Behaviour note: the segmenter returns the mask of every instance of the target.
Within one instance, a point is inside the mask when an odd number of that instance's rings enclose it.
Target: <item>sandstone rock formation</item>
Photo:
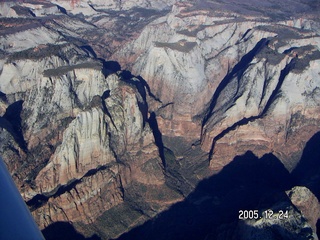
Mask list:
[[[301,212],[308,221],[314,231],[316,231],[316,225],[318,220],[320,216],[320,207],[318,199],[314,195],[308,188],[304,187],[297,186],[295,187],[289,191],[287,191],[287,193],[291,201]]]
[[[115,58],[125,66],[132,69],[134,74],[139,74],[147,80],[153,93],[163,102],[163,106],[155,106],[158,116],[160,131],[165,135],[170,137],[183,136],[191,141],[201,140],[203,150],[210,153],[211,166],[216,169],[220,168],[237,153],[244,153],[253,139],[251,132],[255,132],[254,136],[266,149],[253,150],[260,156],[268,152],[273,152],[287,165],[288,169],[293,169],[297,162],[291,157],[302,150],[302,144],[291,138],[286,129],[291,128],[288,124],[293,115],[299,114],[301,118],[317,118],[318,106],[308,95],[319,83],[315,83],[319,62],[319,37],[312,32],[300,31],[285,24],[241,15],[234,16],[226,15],[211,17],[209,11],[193,10],[193,4],[176,4],[171,13],[146,27],[138,39],[114,54]],[[315,127],[305,139],[309,139],[319,128]],[[296,129],[295,134],[306,134],[304,129]],[[306,112],[301,114],[301,102],[308,103],[302,107]],[[279,136],[273,124],[282,129]],[[282,148],[288,141],[290,148]],[[132,67],[125,62],[135,63]],[[251,133],[247,138],[243,133]],[[279,124],[274,124],[276,118]],[[248,137],[250,143],[245,143]]]
[[[275,211],[280,211],[279,209],[286,209],[288,214],[289,218],[285,220],[277,218],[279,217],[278,212],[274,215],[274,219],[262,218],[256,221],[251,220],[249,221],[244,221],[239,223],[235,232],[232,239],[264,239],[268,240],[281,239],[319,239],[313,232],[311,227],[304,217],[296,210],[292,206],[288,206],[285,208],[285,204],[280,204],[274,207]]]
[[[273,0],[259,3],[248,0],[240,4],[236,1],[85,1],[38,1],[1,2],[0,18],[0,153],[41,229],[59,222],[67,222],[86,237],[96,234],[103,239],[115,238],[158,214],[189,195],[201,180],[220,172],[238,156],[250,151],[259,158],[271,155],[279,159],[289,173],[299,165],[305,144],[320,128],[319,112],[320,62],[320,25],[318,17],[319,3],[299,1],[285,1],[277,4],[276,11]],[[248,226],[267,229],[274,224],[290,232],[295,224],[301,230],[306,223],[314,236],[318,214],[305,208],[309,202],[318,210],[317,200],[307,189],[293,188],[289,194],[292,202],[306,218],[297,222],[289,218],[288,224],[263,221],[239,223],[236,236],[259,236]],[[300,217],[301,213],[289,204],[291,215]],[[302,195],[310,196],[304,204],[298,201]]]

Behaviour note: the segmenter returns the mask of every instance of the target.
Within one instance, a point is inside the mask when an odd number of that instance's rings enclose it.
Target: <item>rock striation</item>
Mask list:
[[[298,152],[302,152],[303,144],[294,136],[307,134],[302,124],[292,132],[291,120],[297,118],[317,122],[318,105],[310,94],[318,85],[317,79],[319,60],[319,36],[309,27],[310,31],[300,30],[304,25],[299,25],[296,21],[286,22],[263,19],[245,14],[233,15],[226,13],[214,14],[208,10],[196,10],[194,5],[187,3],[180,3],[175,5],[170,13],[154,22],[144,29],[139,37],[113,55],[122,64],[147,80],[153,93],[162,101],[162,105],[149,106],[157,111],[160,132],[169,137],[185,136],[191,143],[200,140],[203,151],[209,152],[210,166],[217,171],[226,164],[225,159],[231,159],[238,153],[243,154],[249,148],[259,156],[271,151],[281,159],[288,169],[293,169],[299,159]],[[318,127],[314,126],[305,137],[304,143],[317,131]],[[252,149],[252,131],[259,149]]]
[[[286,192],[289,197],[291,201],[301,212],[308,221],[314,231],[316,231],[316,225],[318,220],[320,216],[319,206],[319,202],[315,195],[308,189],[309,188],[298,186],[297,186]]]
[[[135,184],[140,188],[147,190],[157,188],[171,192],[164,184],[163,164],[159,154],[159,150],[155,143],[153,132],[149,125],[148,116],[148,105],[146,101],[147,90],[140,80],[121,71],[113,73],[107,69],[108,64],[94,58],[92,53],[71,42],[57,31],[52,29],[46,21],[44,26],[32,26],[22,23],[23,29],[2,38],[2,46],[10,46],[4,49],[4,59],[1,64],[0,84],[2,113],[1,122],[2,154],[38,224],[42,228],[59,221],[93,223],[105,211],[123,203],[125,190]],[[181,198],[180,194],[172,192],[173,196],[160,204],[157,195],[142,198],[154,205],[153,214]],[[30,43],[19,44],[24,34],[31,34]],[[44,35],[40,40],[36,35]],[[12,21],[4,18],[3,21]],[[121,231],[125,231],[125,225]]]
[[[47,228],[59,222],[67,222],[87,238],[96,234],[103,239],[113,239],[159,214],[177,202],[186,199],[204,178],[221,173],[237,157],[250,151],[258,158],[272,156],[280,160],[289,175],[299,165],[306,142],[320,130],[320,91],[320,25],[318,17],[319,3],[302,1],[266,2],[245,1],[241,5],[235,1],[94,1],[37,1],[1,2],[0,16],[0,153],[41,229]],[[274,207],[285,206],[292,216],[286,223],[265,220],[237,222],[229,239],[267,238],[270,228],[287,232],[294,240],[302,236],[303,225],[308,229],[306,237],[314,237],[319,213],[318,193],[303,187],[293,187],[297,184],[293,180],[287,193],[291,201],[275,203]],[[300,230],[293,234],[294,227]],[[261,234],[256,229],[264,229]]]

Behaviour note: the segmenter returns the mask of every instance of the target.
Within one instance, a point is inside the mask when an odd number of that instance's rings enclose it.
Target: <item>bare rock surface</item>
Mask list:
[[[290,235],[296,225],[297,230],[291,239],[314,237],[319,213],[317,188],[295,187],[290,174],[299,168],[307,142],[320,130],[320,40],[319,3],[315,1],[243,1],[159,1],[91,1],[35,0],[35,1],[0,2],[0,153],[41,229],[46,229],[65,221],[86,237],[97,235],[103,239],[113,239],[155,217],[178,202],[186,199],[203,179],[223,173],[239,157],[250,151],[259,159],[277,159],[275,165],[280,164],[289,179],[287,188],[277,189],[282,193],[286,190],[292,202],[298,209],[286,202],[290,217],[287,225],[279,222],[264,220],[231,223],[235,232],[225,233],[234,239],[265,238],[273,228]],[[209,194],[198,198],[193,205],[200,206],[210,200],[215,205],[220,199]],[[213,233],[226,223],[216,222]],[[314,187],[318,177],[315,173],[310,178]],[[233,194],[235,190],[229,191],[221,199]],[[199,208],[200,215],[205,211]]]
[[[193,142],[200,139],[203,150],[210,153],[210,166],[216,170],[221,169],[226,159],[230,159],[237,153],[244,153],[252,143],[252,131],[259,149],[252,149],[259,157],[268,152],[274,152],[291,171],[295,167],[299,159],[296,155],[302,151],[303,145],[296,137],[305,135],[304,141],[310,138],[317,130],[317,126],[311,127],[308,134],[300,123],[299,127],[290,126],[296,121],[305,122],[302,118],[317,122],[318,103],[309,93],[318,87],[319,43],[319,36],[311,30],[298,30],[304,27],[302,19],[299,25],[295,20],[286,22],[268,19],[270,15],[263,18],[244,12],[234,15],[227,11],[215,13],[190,3],[177,3],[166,17],[162,17],[145,28],[139,37],[113,55],[120,63],[132,70],[134,74],[141,75],[148,83],[155,96],[162,101],[162,105],[150,105],[157,113],[160,131],[165,135],[171,137],[183,136]],[[247,138],[244,133],[250,134]],[[250,143],[246,143],[248,137]]]
[[[312,229],[316,230],[316,225],[318,220],[320,216],[320,207],[318,199],[316,197],[308,188],[304,187],[297,186],[292,189],[288,191],[287,192],[287,196],[288,195],[291,201],[301,212],[308,221],[312,228]]]
[[[286,206],[285,208],[286,204],[280,204],[272,208],[276,211],[281,211],[278,209],[285,209],[286,214],[288,214],[288,219],[279,219],[279,215],[278,212],[273,215],[271,219],[267,218],[262,218],[256,221],[250,220],[244,221],[239,223],[232,238],[229,239],[261,239],[272,240],[281,238],[282,239],[318,239],[317,235],[313,233],[312,228],[303,215],[292,206]],[[222,237],[221,239],[226,239]]]

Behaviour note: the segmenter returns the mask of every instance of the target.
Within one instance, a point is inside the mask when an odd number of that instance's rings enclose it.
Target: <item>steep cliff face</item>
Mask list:
[[[316,197],[308,188],[304,187],[297,186],[295,187],[289,191],[287,191],[287,195],[288,195],[291,201],[301,212],[308,221],[314,231],[316,231],[316,226],[318,219],[320,215],[320,207],[318,199]]]
[[[25,199],[41,229],[57,221],[80,222],[84,224],[94,223],[102,213],[124,202],[124,193],[139,189],[141,196],[135,198],[144,202],[151,216],[173,202],[181,198],[179,194],[174,192],[164,185],[163,163],[159,155],[159,150],[155,143],[154,134],[149,125],[148,106],[146,99],[148,94],[144,84],[140,80],[121,71],[112,74],[112,70],[107,70],[108,64],[94,59],[91,53],[68,41],[67,37],[48,27],[52,22],[45,22],[45,26],[25,26],[27,20],[21,23],[23,27],[20,31],[10,33],[9,37],[2,37],[4,57],[1,66],[1,116],[2,137],[1,152]],[[25,33],[35,35],[28,43],[20,44]],[[111,230],[107,228],[111,237],[115,237],[127,229],[124,225],[115,235],[110,234]],[[166,191],[173,195],[161,201],[162,197]],[[158,188],[158,194],[155,194],[154,188]],[[136,217],[145,217],[143,213]],[[43,36],[40,40],[37,35]]]
[[[138,78],[128,78],[121,72],[105,77],[102,73],[102,64],[89,58],[77,65],[72,65],[72,60],[68,63],[59,57],[49,55],[31,64],[29,60],[20,59],[14,63],[7,63],[3,65],[2,77],[7,80],[2,82],[2,90],[6,92],[6,111],[3,116],[4,138],[11,129],[13,138],[7,137],[9,146],[2,145],[2,154],[21,188],[22,194],[30,207],[40,227],[43,228],[56,221],[63,221],[93,223],[102,213],[124,201],[124,191],[134,183],[145,189],[157,187],[165,191],[163,165],[153,134],[148,122],[148,107],[145,101],[146,91]],[[10,108],[13,104],[16,116],[20,118],[20,122],[10,122]],[[63,51],[81,54],[81,50],[68,45]],[[157,195],[143,199],[147,202],[158,202]],[[7,79],[8,73],[14,72],[10,68],[15,70],[15,77]],[[156,204],[159,212],[167,203]],[[170,201],[176,201],[179,195],[175,194]]]
[[[104,239],[116,238],[125,232],[153,217],[190,194],[201,180],[224,170],[236,157],[250,151],[259,158],[272,155],[281,161],[287,171],[291,172],[301,160],[305,144],[320,128],[320,91],[320,27],[317,14],[318,4],[309,5],[301,1],[290,3],[290,10],[295,9],[296,15],[288,18],[289,11],[279,3],[279,10],[270,12],[274,7],[274,2],[254,3],[247,1],[240,5],[230,1],[191,2],[187,1],[47,1],[23,1],[19,3],[4,2],[0,10],[0,153],[41,229],[51,226],[58,222],[68,222],[86,237],[97,234]],[[305,215],[305,220],[296,223],[291,217],[286,224],[265,221],[232,223],[233,237],[260,236],[255,230],[276,225],[289,232],[296,226],[299,230],[293,237],[299,237],[305,223],[313,236],[320,213],[312,214],[305,206],[311,203],[316,212],[319,208],[317,200],[308,190],[296,188],[289,193],[292,203],[276,205],[288,207],[292,216]],[[195,201],[197,206],[211,198],[211,194]],[[306,204],[298,200],[305,195],[309,196]],[[296,183],[290,182],[290,189]]]
[[[154,143],[153,134],[145,119],[147,108],[140,109],[139,104],[144,105],[143,100],[137,89],[124,83],[115,75],[110,75],[104,82],[108,85],[100,95],[95,95],[91,100],[89,110],[79,111],[64,131],[61,142],[49,160],[48,164],[40,171],[35,180],[36,187],[33,191],[42,193],[48,203],[34,211],[40,225],[44,227],[55,221],[80,221],[84,223],[92,223],[103,212],[123,202],[124,198],[124,189],[134,182],[145,185],[148,189],[148,185],[161,187],[164,183],[163,169],[161,160],[158,156],[158,149]],[[30,205],[41,197],[36,195],[29,201]],[[48,220],[48,216],[54,215],[54,219]]]
[[[273,151],[291,171],[296,165],[304,144],[318,129],[318,115],[319,107],[312,93],[318,87],[319,45],[319,37],[305,20],[277,21],[245,14],[215,13],[209,10],[195,10],[195,4],[181,3],[175,5],[170,13],[147,26],[138,38],[113,55],[121,63],[132,70],[134,74],[140,74],[148,83],[155,96],[161,100],[162,104],[151,105],[157,113],[160,130],[164,135],[171,137],[182,136],[192,142],[199,140],[204,151],[209,153],[210,166],[218,171],[226,164],[225,159],[231,160],[237,153],[244,153],[249,149],[259,156]],[[307,121],[308,129],[307,134],[304,125]],[[254,134],[255,144],[251,143]]]

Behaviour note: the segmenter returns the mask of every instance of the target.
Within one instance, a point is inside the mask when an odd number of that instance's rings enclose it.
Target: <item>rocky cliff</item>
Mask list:
[[[184,136],[192,141],[200,140],[203,151],[210,152],[211,167],[220,168],[223,162],[241,151],[245,152],[252,143],[252,132],[255,132],[255,140],[260,141],[266,149],[257,149],[255,153],[260,156],[267,152],[274,152],[291,170],[296,163],[291,156],[302,150],[296,140],[292,141],[287,129],[292,130],[290,119],[298,114],[303,118],[317,118],[317,100],[311,100],[307,92],[311,93],[317,86],[319,60],[319,37],[312,31],[299,31],[299,26],[293,27],[293,22],[269,21],[260,17],[241,15],[232,16],[228,14],[212,16],[208,10],[194,10],[194,5],[181,3],[176,5],[168,15],[154,22],[144,29],[139,38],[114,54],[115,58],[124,65],[132,68],[133,74],[139,74],[147,80],[154,95],[163,101],[163,105],[154,107],[158,114],[158,119],[161,132],[168,137]],[[307,141],[317,130],[316,126],[306,138]],[[304,113],[300,112],[301,102],[304,110],[309,109]],[[284,148],[282,144],[293,141]],[[133,66],[125,63],[129,59]],[[278,127],[284,130],[277,133]],[[128,49],[133,49],[133,57],[131,53]],[[135,55],[137,60],[131,61]],[[297,128],[295,133],[300,135]],[[251,135],[246,137],[246,132]],[[250,143],[246,143],[248,137]]]
[[[270,195],[274,191],[280,194],[303,182],[302,175],[294,175],[304,158],[305,143],[320,130],[319,112],[320,62],[320,25],[318,17],[319,4],[315,2],[291,1],[276,4],[269,0],[263,3],[222,1],[139,1],[22,1],[1,3],[0,34],[0,153],[41,229],[46,229],[48,238],[55,234],[49,229],[65,221],[86,237],[95,236],[105,239],[114,238],[156,216],[177,202],[188,198],[204,178],[218,175],[239,157],[250,151],[255,157],[261,159],[276,158],[274,166],[282,166],[288,179],[285,186],[271,190],[274,185],[261,185]],[[248,236],[263,236],[254,233],[255,229],[276,225],[285,232],[290,232],[295,227],[301,230],[286,235],[288,239],[298,239],[305,223],[309,225],[314,238],[319,211],[308,211],[305,206],[311,204],[318,210],[317,192],[295,188],[288,194],[291,199],[273,201],[272,206],[289,208],[291,216],[305,215],[302,222],[287,221],[290,227],[272,222],[238,222],[233,212],[222,221],[215,222],[215,230],[210,230],[206,237],[231,223],[233,232],[225,233],[221,239],[244,239]],[[218,196],[224,198],[227,192],[220,195],[220,188],[213,188],[215,192],[192,201],[197,206],[210,199],[216,205]],[[304,204],[298,199],[310,196]],[[257,207],[258,200],[252,202],[251,208]],[[313,179],[317,179],[317,172],[312,172]],[[256,228],[247,228],[252,223]],[[237,211],[236,207],[228,211]]]

